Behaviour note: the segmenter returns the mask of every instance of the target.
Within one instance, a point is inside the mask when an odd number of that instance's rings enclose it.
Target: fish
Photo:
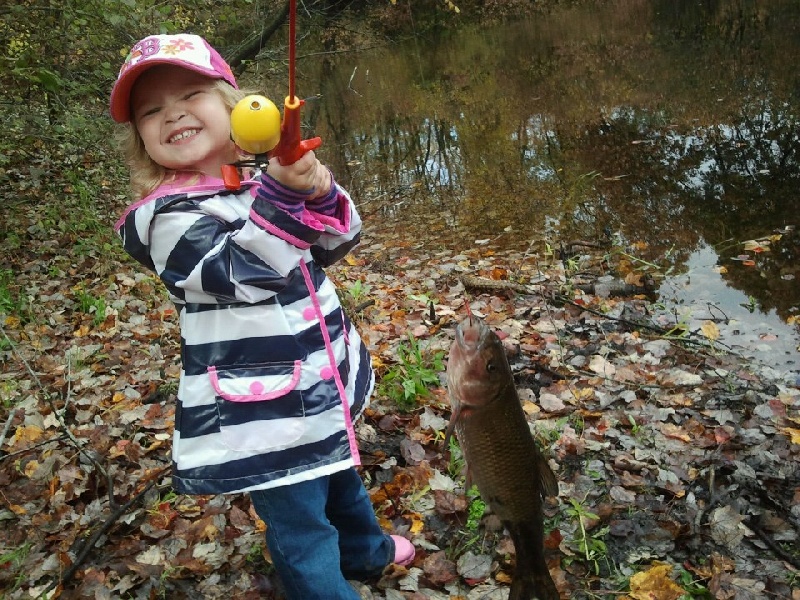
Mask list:
[[[455,431],[467,468],[467,485],[476,484],[482,498],[499,518],[510,535],[516,551],[516,561],[508,600],[559,600],[560,596],[546,564],[544,552],[543,498],[558,495],[558,480],[531,433],[521,405],[505,350],[499,337],[480,319],[471,314],[458,324],[447,360],[446,376],[451,408],[451,417],[445,436],[445,448],[449,447],[449,439]]]

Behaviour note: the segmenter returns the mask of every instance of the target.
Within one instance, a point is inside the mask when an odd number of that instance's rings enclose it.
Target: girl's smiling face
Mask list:
[[[131,93],[131,102],[134,124],[150,157],[157,163],[168,169],[183,171],[197,171],[210,176],[220,177],[222,165],[235,161],[235,147],[230,137],[230,112],[219,93],[214,89],[215,81],[198,73],[172,65],[159,65],[148,70],[139,77]]]

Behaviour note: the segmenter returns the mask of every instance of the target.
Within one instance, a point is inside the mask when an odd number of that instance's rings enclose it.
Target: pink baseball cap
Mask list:
[[[131,121],[130,95],[135,82],[142,73],[150,68],[159,64],[166,64],[178,66],[197,72],[213,79],[222,79],[238,90],[232,70],[218,52],[200,36],[191,34],[177,34],[173,35],[153,35],[145,38],[134,45],[122,66],[111,93],[110,106],[111,117],[117,122],[123,123]]]

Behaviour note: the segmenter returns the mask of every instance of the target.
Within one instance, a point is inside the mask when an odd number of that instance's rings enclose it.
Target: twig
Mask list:
[[[72,564],[63,574],[59,580],[54,580],[44,593],[46,594],[59,586],[63,586],[69,582],[89,555],[93,547],[104,534],[111,529],[118,519],[122,516],[133,506],[139,502],[156,483],[161,476],[172,467],[166,467],[161,471],[138,493],[131,499],[123,505],[117,507],[103,523],[89,538],[85,543]]]
[[[352,87],[352,82],[356,73],[358,67],[356,66],[355,66],[349,80],[348,85],[348,89],[353,92],[360,96],[363,96],[353,88]]]
[[[2,434],[0,434],[0,449],[4,443],[8,433],[10,429],[11,424],[19,412],[23,412],[24,414],[24,409],[20,408],[19,409],[15,409],[10,412],[8,419],[4,427]]]
[[[12,452],[6,454],[0,457],[0,462],[6,459],[35,450],[35,449],[50,443],[62,441],[67,438],[67,434],[62,434],[62,435],[46,440],[25,448]]]
[[[375,299],[369,299],[364,301],[359,304],[353,309],[353,313],[356,314],[361,312],[370,306],[375,305]]]
[[[53,398],[56,394],[49,393],[38,376],[25,358],[18,350],[16,344],[10,339],[2,325],[0,325],[0,332],[11,346],[13,353],[17,356],[24,366],[28,373],[45,396],[45,399],[58,420],[63,429],[65,434],[79,453],[86,457],[89,462],[100,472],[107,481],[109,498],[112,507],[116,505],[113,498],[113,481],[111,477],[104,467],[92,456],[84,449],[82,445],[70,430],[63,416],[63,409],[59,412],[54,403]],[[71,384],[68,390],[68,396],[65,400],[65,408],[69,401],[71,394]],[[67,365],[69,370],[71,363],[68,361]],[[68,371],[68,380],[71,379]]]
[[[781,546],[756,524],[756,520],[755,517],[750,517],[745,523],[750,530],[757,535],[757,537],[763,541],[778,558],[790,564],[797,569],[800,569],[800,560],[785,551]]]

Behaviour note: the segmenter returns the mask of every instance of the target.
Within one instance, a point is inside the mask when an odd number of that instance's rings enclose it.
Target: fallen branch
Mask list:
[[[788,553],[757,524],[755,517],[750,517],[745,523],[750,530],[762,541],[766,544],[775,555],[782,560],[788,563],[800,571],[800,560]]]
[[[96,529],[85,543],[76,557],[72,564],[62,575],[58,580],[53,581],[44,593],[45,595],[58,587],[63,587],[71,580],[92,551],[92,549],[101,537],[110,530],[113,525],[135,505],[142,500],[147,493],[156,483],[161,476],[172,468],[170,467],[165,467],[139,492],[125,504],[117,506],[101,526]]]
[[[732,348],[720,342],[713,345],[704,339],[696,339],[692,331],[686,331],[684,336],[677,337],[671,334],[671,330],[658,326],[639,321],[633,321],[620,317],[614,317],[580,303],[576,302],[567,296],[538,285],[534,286],[522,284],[505,280],[494,280],[468,275],[463,275],[460,280],[466,289],[478,290],[487,292],[510,291],[528,295],[537,295],[547,299],[554,300],[562,304],[568,304],[599,317],[629,326],[634,329],[644,329],[655,333],[662,338],[684,342],[710,351],[721,350],[733,355],[739,356]],[[608,284],[607,295],[632,295],[648,293],[648,288],[621,283],[619,285],[613,284]],[[587,293],[594,293],[594,288],[590,291],[587,285],[576,286]]]
[[[110,475],[104,467],[87,451],[70,430],[63,416],[71,396],[71,383],[69,385],[66,398],[62,398],[64,401],[64,406],[62,410],[58,410],[54,403],[54,399],[58,394],[48,392],[41,380],[25,358],[18,350],[16,346],[6,333],[4,328],[0,324],[0,331],[6,340],[10,345],[14,354],[18,357],[34,382],[44,395],[47,403],[63,428],[65,434],[78,452],[83,456],[103,475],[107,482],[110,505],[115,506],[113,491],[113,481]],[[70,367],[69,360],[66,366]]]
[[[4,427],[2,434],[0,434],[0,449],[4,443],[10,429],[10,427],[15,418],[19,413],[24,412],[24,410],[20,408],[11,411]]]

